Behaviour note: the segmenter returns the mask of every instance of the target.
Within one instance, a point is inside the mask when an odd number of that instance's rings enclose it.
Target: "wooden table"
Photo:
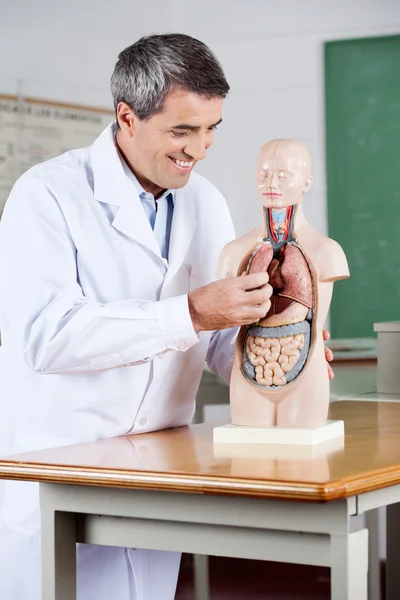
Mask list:
[[[327,566],[331,567],[332,600],[367,600],[368,530],[358,530],[356,516],[380,506],[388,506],[388,533],[393,538],[399,535],[390,529],[391,521],[399,512],[400,492],[400,404],[356,401],[332,403],[330,418],[345,420],[345,444],[328,442],[313,449],[264,446],[212,446],[212,425],[205,424],[150,434],[139,435],[17,455],[0,459],[0,478],[40,481],[43,551],[43,600],[74,600],[76,596],[76,542],[146,548]],[[398,600],[400,587],[397,556],[388,556],[388,600]]]

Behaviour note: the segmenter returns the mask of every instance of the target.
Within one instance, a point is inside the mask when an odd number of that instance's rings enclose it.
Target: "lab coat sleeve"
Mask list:
[[[214,332],[210,341],[206,358],[207,365],[213,372],[217,374],[229,385],[235,354],[235,345],[239,327],[225,330]]]
[[[158,354],[174,350],[184,351],[199,341],[190,317],[187,294],[160,301],[133,299],[103,304],[86,298],[80,286],[77,274],[77,251],[60,206],[42,178],[32,175],[22,176],[15,186],[6,205],[0,227],[0,329],[6,320],[7,330],[13,332],[12,340],[3,339],[4,343],[17,344],[27,364],[36,372],[59,373],[94,371],[147,361]]]

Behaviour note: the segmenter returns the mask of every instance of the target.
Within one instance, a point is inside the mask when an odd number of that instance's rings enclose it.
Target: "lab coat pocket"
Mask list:
[[[6,481],[4,488],[4,495],[2,507],[2,516],[8,527],[21,533],[37,537],[40,537],[40,516],[39,493],[39,484],[34,482],[14,481]],[[12,448],[12,453],[15,454],[74,444],[74,440],[63,438],[43,437],[39,437],[23,433],[16,434]]]

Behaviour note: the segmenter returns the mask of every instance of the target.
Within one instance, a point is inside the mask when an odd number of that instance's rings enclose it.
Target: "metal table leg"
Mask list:
[[[396,503],[394,504],[390,504],[387,508],[387,522],[386,527],[387,533],[386,544],[387,548],[386,565],[386,600],[398,600],[400,596],[400,570],[399,566],[400,562],[400,546],[399,542],[400,528],[400,503]]]
[[[209,592],[209,557],[206,555],[201,555],[195,554],[193,558],[194,558],[194,571],[195,593],[195,600],[209,600],[210,597]]]
[[[348,534],[335,534],[331,535],[331,600],[367,600],[368,592],[367,593],[368,549],[368,529],[363,530]]]
[[[76,518],[74,514],[57,512],[50,508],[46,509],[42,508],[42,600],[76,600]]]
[[[368,561],[369,565],[368,574],[368,600],[380,600],[381,596],[381,581],[380,568],[379,545],[379,509],[376,509],[369,511],[365,514],[366,524],[369,534],[369,556]]]

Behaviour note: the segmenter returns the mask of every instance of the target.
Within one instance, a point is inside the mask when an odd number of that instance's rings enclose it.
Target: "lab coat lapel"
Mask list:
[[[114,139],[115,124],[111,124],[103,132],[91,147],[91,155],[92,161],[94,198],[101,203],[118,206],[117,212],[111,224],[114,228],[151,251],[162,261],[160,249],[142,205],[136,189],[134,185],[125,174]]]
[[[125,235],[129,237],[150,250],[162,260],[160,249],[157,241],[144,210],[136,190],[131,182],[128,179],[124,198],[122,199],[117,213],[112,223],[113,227]]]
[[[169,266],[165,281],[165,285],[173,278],[181,266],[185,258],[195,230],[196,222],[195,206],[193,200],[188,193],[185,187],[176,191],[169,250]]]

